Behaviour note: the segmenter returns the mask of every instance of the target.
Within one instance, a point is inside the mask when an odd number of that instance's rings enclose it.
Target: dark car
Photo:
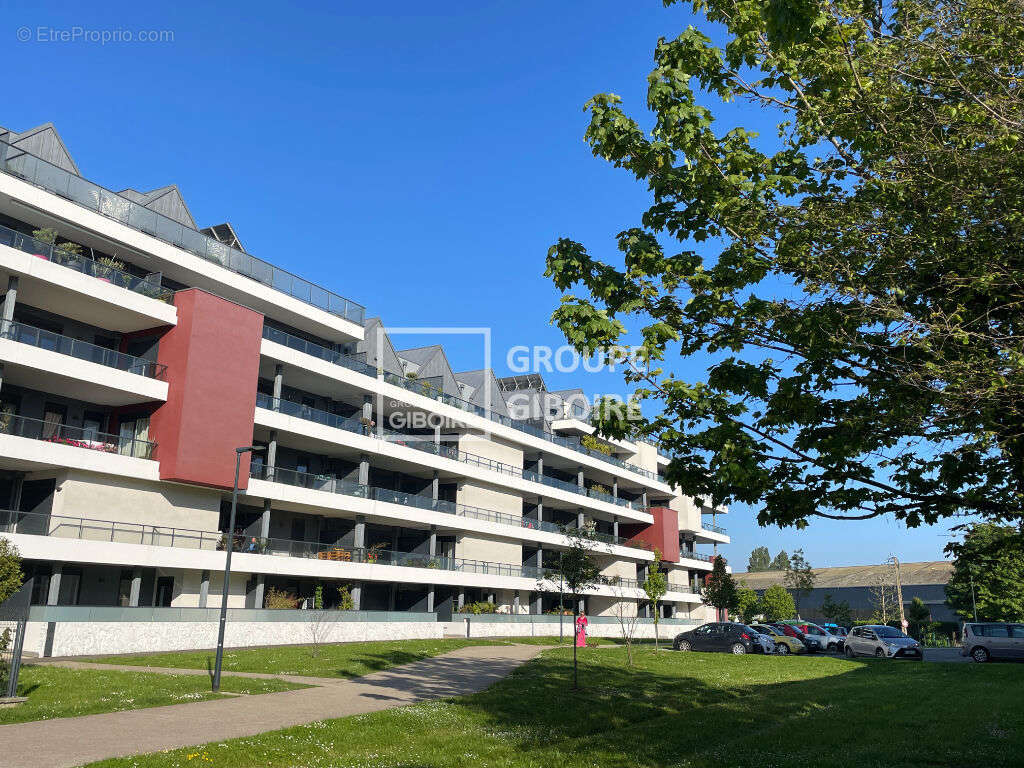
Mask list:
[[[730,652],[738,655],[755,652],[755,641],[752,632],[745,625],[728,622],[715,622],[702,625],[692,630],[681,633],[674,638],[673,649],[680,651],[713,651]]]
[[[784,622],[778,622],[770,625],[787,635],[795,638],[801,641],[804,645],[808,653],[813,653],[822,652],[825,648],[820,640],[816,637],[805,633],[795,626]]]

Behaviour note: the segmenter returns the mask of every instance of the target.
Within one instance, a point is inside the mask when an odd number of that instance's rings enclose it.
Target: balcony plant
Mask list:
[[[98,259],[96,271],[99,279],[109,283],[111,282],[111,278],[115,273],[119,275],[124,271],[125,263],[115,257],[105,256]]]
[[[78,264],[82,257],[83,253],[83,247],[75,242],[67,241],[55,247],[63,253],[67,266],[72,267]]]
[[[57,232],[54,228],[44,227],[44,228],[33,230],[32,235],[37,244],[44,244],[50,246],[50,248],[40,250],[51,250],[57,238]],[[50,260],[49,254],[39,253],[35,253],[34,255],[45,260]]]
[[[382,543],[376,543],[367,549],[366,554],[366,561],[369,563],[376,563],[379,559],[384,550],[385,545]]]

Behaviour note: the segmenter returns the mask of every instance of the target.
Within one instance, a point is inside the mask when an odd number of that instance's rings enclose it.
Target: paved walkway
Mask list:
[[[92,662],[81,662],[67,659],[41,660],[33,663],[39,666],[54,666],[72,669],[137,672],[162,674],[189,675],[210,677],[212,673],[207,669],[202,669],[159,667],[147,667],[136,665],[109,664]],[[330,685],[348,682],[347,678],[326,678],[287,674],[258,673],[223,670],[222,677],[238,677],[254,679],[277,679],[299,684],[318,686]]]
[[[38,721],[0,726],[0,765],[4,768],[68,768],[103,759],[178,748],[252,735],[311,722],[398,707],[427,700],[468,694],[483,690],[544,650],[544,646],[517,645],[509,646],[474,646],[351,680],[319,680],[318,687],[297,690],[71,718]],[[205,670],[174,670],[166,672],[206,674]],[[135,671],[157,671],[134,666]],[[96,665],[109,670],[112,665]]]

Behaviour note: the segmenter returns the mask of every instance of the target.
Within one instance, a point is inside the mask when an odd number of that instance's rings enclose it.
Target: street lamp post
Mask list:
[[[230,582],[230,574],[236,516],[238,488],[241,456],[246,453],[257,452],[264,449],[254,446],[235,448],[236,456],[234,481],[231,508],[226,540],[226,555],[219,620],[218,637],[214,672],[212,684],[212,692],[219,692],[220,686],[224,642]]]

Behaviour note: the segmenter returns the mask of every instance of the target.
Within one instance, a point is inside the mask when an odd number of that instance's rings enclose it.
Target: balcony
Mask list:
[[[259,392],[256,403],[257,407],[354,433],[369,436],[382,436],[390,442],[452,460],[527,480],[643,512],[642,504],[623,499],[592,489],[582,488],[577,484],[555,478],[474,454],[447,445],[434,443],[431,438],[403,433],[381,427],[369,429],[358,419],[340,416],[292,401],[277,399]]]
[[[165,380],[167,366],[100,346],[17,322],[3,322],[0,326],[0,338],[7,339],[49,351],[123,371],[158,380]]]
[[[307,304],[360,325],[364,322],[365,308],[360,305],[255,257],[222,243],[157,212],[139,205],[130,200],[4,142],[0,142],[0,171],[24,180],[63,198],[141,232],[169,243],[196,256],[249,278]]]
[[[509,418],[439,390],[425,382],[396,375],[385,371],[380,374],[383,381],[419,395],[435,400],[544,440],[551,443],[605,462],[652,480],[664,483],[664,475],[646,470],[599,451],[593,451],[583,446],[578,439],[567,438],[547,432],[526,422]],[[374,378],[378,376],[377,370],[363,361],[265,325],[262,338]]]
[[[316,542],[271,538],[253,538],[236,534],[231,539],[232,549],[240,554],[278,556],[321,560],[330,562],[420,568],[518,578],[539,579],[545,577],[546,571],[533,567],[504,563],[435,556],[422,553],[391,551],[380,547],[358,548]],[[225,533],[5,510],[0,510],[0,533],[30,535],[215,551],[225,551],[229,537]]]
[[[106,453],[145,459],[154,459],[156,455],[156,443],[133,437],[121,436],[5,413],[0,413],[0,434],[9,435]]]
[[[709,555],[691,550],[680,548],[680,559],[691,559],[709,563],[713,563],[715,559],[715,555]]]
[[[0,245],[5,245],[53,263],[93,277],[116,286],[168,303],[173,301],[174,292],[161,286],[159,280],[159,276],[141,278],[116,268],[103,264],[83,255],[77,255],[63,250],[59,247],[36,239],[4,226],[0,225]]]
[[[520,529],[539,530],[556,534],[564,534],[563,528],[549,521],[542,521],[444,500],[435,500],[426,496],[360,484],[326,475],[319,475],[280,468],[271,468],[257,464],[251,467],[250,478],[288,485],[372,500],[485,521]],[[626,547],[638,547],[637,543],[630,543],[626,539],[605,534],[595,533],[593,538],[598,541]]]

